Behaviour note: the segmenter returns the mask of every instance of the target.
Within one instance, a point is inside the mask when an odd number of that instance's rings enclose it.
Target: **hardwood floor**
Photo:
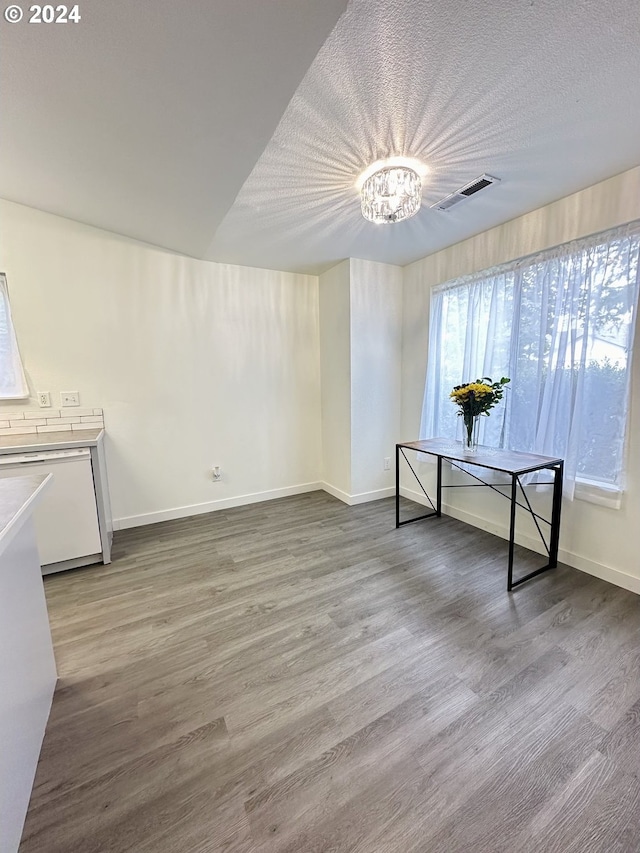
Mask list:
[[[396,529],[391,499],[349,508],[321,491],[305,495],[117,533],[112,564],[47,577],[46,587],[60,677],[19,853],[338,853],[638,853],[640,846],[640,597],[564,566],[509,593],[505,592],[506,542],[447,517]]]

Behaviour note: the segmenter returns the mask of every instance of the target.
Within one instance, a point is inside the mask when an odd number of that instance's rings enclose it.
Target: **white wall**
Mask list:
[[[322,411],[323,485],[331,494],[351,504],[388,496],[394,485],[393,457],[400,426],[401,336],[402,304],[402,269],[396,266],[355,259],[343,262],[320,276],[320,320]],[[392,467],[385,472],[383,462],[385,457],[392,459]]]
[[[321,388],[322,466],[322,481],[334,495],[346,501],[351,493],[351,377],[350,353],[351,345],[350,322],[350,264],[348,259],[321,275],[319,281]]]
[[[402,383],[402,433],[406,440],[418,436],[426,370],[429,316],[429,292],[433,285],[621,224],[640,217],[640,171],[639,167],[455,245],[404,268]],[[640,432],[640,335],[636,335],[632,384],[628,486],[621,509],[613,510],[581,501],[564,501],[560,544],[561,560],[640,593],[640,562],[635,536],[640,512],[640,446],[636,440]],[[484,495],[480,498],[474,490],[456,490],[454,509],[460,517],[506,536],[505,514],[499,498]]]
[[[394,465],[395,443],[400,440],[402,298],[402,269],[397,266],[356,259],[351,259],[351,448],[352,496],[385,497],[394,486]],[[391,468],[386,472],[382,464],[385,457],[391,458]]]
[[[1,202],[0,268],[7,273],[15,325],[32,392],[50,390],[56,406],[58,391],[79,390],[82,405],[103,407],[108,437],[107,460],[114,517],[124,525],[148,522],[313,487],[319,479],[321,466],[318,278],[193,260],[9,202]],[[214,463],[223,467],[223,481],[213,484],[208,473]],[[22,403],[1,403],[0,412],[28,408]]]
[[[15,320],[32,390],[79,390],[84,405],[104,407],[108,436],[108,461],[114,516],[124,524],[143,523],[312,488],[321,480],[350,503],[390,493],[394,473],[382,471],[382,458],[393,453],[393,443],[418,436],[426,367],[429,290],[434,284],[640,217],[640,167],[435,254],[403,269],[358,260],[346,261],[318,278],[196,261],[18,205],[0,201],[0,269],[7,271]],[[628,488],[620,511],[578,501],[564,503],[560,558],[640,592],[640,566],[634,545],[635,520],[640,517],[640,449],[632,438],[640,433],[640,358],[635,358]],[[468,520],[504,534],[504,509],[489,499],[457,492],[455,511]],[[212,484],[207,473],[214,463],[223,466],[223,482]],[[402,331],[400,335],[400,274],[403,280]],[[0,412],[25,406],[3,403]]]

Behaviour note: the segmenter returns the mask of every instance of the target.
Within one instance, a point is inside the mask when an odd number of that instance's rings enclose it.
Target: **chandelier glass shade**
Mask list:
[[[375,223],[389,223],[398,222],[409,218],[417,213],[421,204],[421,180],[417,172],[410,168],[401,165],[383,168],[369,176],[364,182],[361,189],[361,208],[363,216],[368,220]]]

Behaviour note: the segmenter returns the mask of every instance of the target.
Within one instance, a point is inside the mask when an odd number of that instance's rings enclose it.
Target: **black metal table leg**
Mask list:
[[[549,469],[554,471],[552,506],[552,514],[550,524],[550,531],[548,551],[550,561],[544,566],[525,575],[514,581],[510,570],[508,585],[509,592],[515,587],[546,571],[557,567],[559,543],[560,520],[562,499],[563,481],[563,462],[559,462]],[[529,504],[529,511],[533,516],[533,511]]]
[[[395,480],[396,514],[396,528],[399,528],[400,524],[400,499],[399,486],[400,482],[399,467],[399,460],[400,448],[396,443],[395,460]]]
[[[554,469],[553,498],[551,524],[549,554],[549,567],[556,567],[558,559],[560,520],[562,499],[563,483],[563,463],[559,463]]]
[[[442,457],[438,455],[437,460],[437,485],[436,508],[436,513],[437,517],[441,517],[442,513]]]
[[[510,515],[509,551],[508,558],[508,572],[507,591],[511,591],[513,587],[513,569],[514,555],[515,533],[517,498],[517,474],[512,476],[511,492]]]

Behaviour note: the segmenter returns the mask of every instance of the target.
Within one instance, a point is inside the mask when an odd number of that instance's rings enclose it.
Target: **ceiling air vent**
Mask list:
[[[487,174],[483,174],[456,191],[432,205],[431,208],[445,211],[491,185],[500,182],[499,178],[493,177]]]

